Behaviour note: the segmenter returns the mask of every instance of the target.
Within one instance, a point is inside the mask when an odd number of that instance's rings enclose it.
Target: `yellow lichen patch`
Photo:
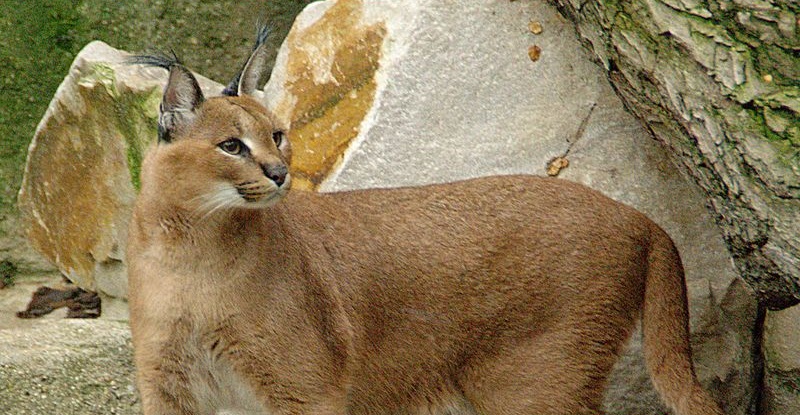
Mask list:
[[[293,149],[292,165],[295,188],[315,189],[338,163],[352,140],[358,135],[361,122],[373,103],[376,86],[374,76],[378,67],[385,30],[382,24],[366,26],[361,23],[361,0],[340,0],[330,7],[321,18],[305,29],[291,32],[287,40],[289,51],[285,89],[292,100],[281,104],[291,106],[290,114],[291,126],[289,136]]]
[[[292,165],[295,170],[295,175],[300,177],[300,188],[313,189],[323,180],[331,169],[337,165],[350,142],[358,133],[361,121],[371,105],[375,87],[374,82],[369,82],[360,89],[353,91],[312,121],[293,128],[290,134],[293,145]]]
[[[530,59],[535,62],[538,61],[541,55],[541,49],[538,45],[534,45],[529,47],[528,54]]]
[[[540,21],[530,21],[529,24],[529,31],[534,34],[537,35],[541,34],[543,31],[543,27]]]

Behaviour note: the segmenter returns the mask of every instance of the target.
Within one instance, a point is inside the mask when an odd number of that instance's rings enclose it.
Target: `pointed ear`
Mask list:
[[[257,88],[261,76],[268,68],[268,50],[265,43],[269,36],[271,29],[267,26],[261,26],[258,31],[255,45],[251,54],[241,71],[233,79],[223,91],[223,95],[233,96],[252,95]]]
[[[267,65],[267,46],[264,44],[260,44],[253,52],[242,70],[238,91],[238,95],[252,95],[257,88],[261,75],[265,72]]]
[[[204,96],[196,79],[188,69],[179,64],[175,64],[169,67],[169,77],[168,82],[164,89],[164,93],[160,107],[160,114],[158,126],[159,140],[167,142],[171,141],[174,131],[191,123],[196,116],[195,109],[204,101]]]
[[[196,115],[195,110],[204,100],[202,92],[196,79],[188,69],[182,65],[175,53],[171,51],[169,54],[159,52],[148,54],[133,55],[125,60],[130,64],[138,64],[163,68],[169,71],[168,82],[164,89],[163,97],[160,106],[160,115],[158,125],[158,133],[159,141],[170,142],[175,130],[189,124]]]

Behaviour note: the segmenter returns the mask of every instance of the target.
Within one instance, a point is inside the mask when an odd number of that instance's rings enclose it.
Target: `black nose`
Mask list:
[[[274,181],[277,186],[281,186],[284,182],[288,173],[287,165],[280,163],[282,164],[269,164],[261,166],[263,173],[264,171],[265,176]]]

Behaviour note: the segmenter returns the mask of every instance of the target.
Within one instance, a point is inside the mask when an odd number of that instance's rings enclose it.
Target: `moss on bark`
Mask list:
[[[778,309],[800,302],[800,162],[800,83],[800,37],[798,33],[799,5],[788,1],[758,2],[648,0],[644,2],[553,0],[561,11],[574,22],[588,45],[608,71],[610,79],[630,110],[646,123],[655,137],[669,147],[686,172],[707,191],[710,209],[714,212],[741,274],[759,293],[766,307]]]

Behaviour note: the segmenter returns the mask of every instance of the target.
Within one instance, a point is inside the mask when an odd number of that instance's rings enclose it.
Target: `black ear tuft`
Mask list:
[[[262,73],[266,72],[268,55],[267,51],[266,42],[271,32],[271,27],[264,25],[259,25],[256,37],[256,41],[250,56],[242,68],[222,92],[223,95],[232,96],[245,95],[251,95],[256,88]]]
[[[158,67],[169,70],[173,66],[178,65],[182,65],[182,63],[179,59],[174,51],[170,49],[168,53],[167,52],[157,51],[150,53],[133,55],[125,59],[126,64],[138,64],[148,66]]]
[[[203,102],[204,98],[202,91],[195,77],[186,67],[182,65],[174,52],[170,50],[170,54],[164,54],[134,55],[126,61],[132,64],[141,64],[163,68],[169,71],[168,83],[165,87],[160,108],[160,113],[158,129],[160,141],[169,142],[175,130],[191,122],[194,118],[196,108]]]

